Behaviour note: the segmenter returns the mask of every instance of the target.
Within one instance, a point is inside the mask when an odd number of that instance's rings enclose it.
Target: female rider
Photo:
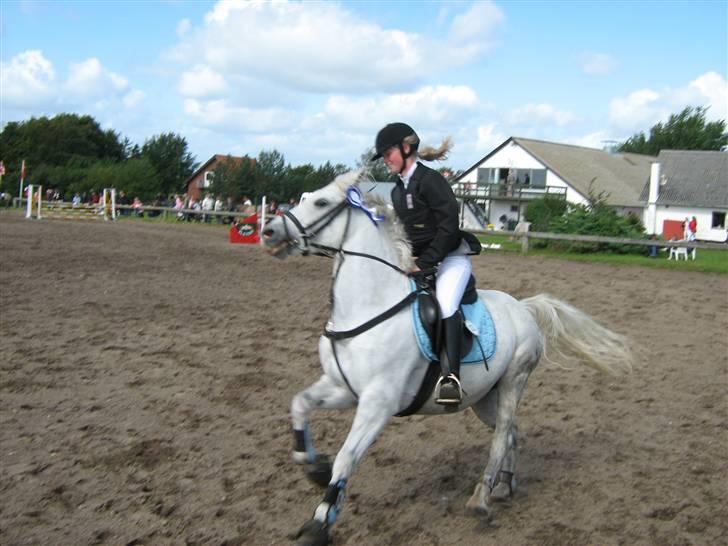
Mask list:
[[[378,132],[375,144],[376,153],[371,160],[382,158],[388,169],[400,177],[391,195],[394,209],[402,221],[411,244],[415,263],[414,272],[437,267],[436,284],[436,294],[441,314],[445,349],[441,358],[441,375],[436,388],[436,403],[454,407],[462,402],[462,389],[459,378],[462,317],[459,306],[471,274],[471,263],[468,255],[480,253],[480,243],[473,235],[459,230],[459,207],[451,187],[440,173],[420,163],[417,158],[429,161],[445,159],[451,145],[447,138],[437,149],[428,147],[418,151],[420,141],[418,136],[410,126],[404,123],[390,123]]]

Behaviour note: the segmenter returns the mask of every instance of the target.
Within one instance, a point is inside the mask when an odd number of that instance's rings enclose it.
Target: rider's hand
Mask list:
[[[421,271],[421,269],[416,265],[412,265],[414,266],[410,269],[410,273],[416,273]]]

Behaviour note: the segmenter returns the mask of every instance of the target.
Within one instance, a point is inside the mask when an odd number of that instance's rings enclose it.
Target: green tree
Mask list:
[[[356,163],[356,168],[367,170],[370,179],[379,182],[394,182],[398,179],[396,174],[390,173],[382,158],[378,159],[375,161],[369,161],[375,152],[374,148],[367,148],[360,156]]]
[[[154,136],[146,141],[142,147],[140,157],[147,160],[156,172],[159,180],[159,191],[166,195],[182,191],[184,183],[194,172],[196,165],[196,161],[190,152],[185,138],[171,132]]]
[[[644,132],[637,133],[618,146],[618,152],[630,152],[656,156],[662,149],[683,150],[720,150],[728,144],[728,137],[725,120],[706,122],[705,116],[708,108],[696,107],[686,107],[681,113],[671,115],[666,123],[659,122],[651,128],[649,137],[645,136]]]
[[[120,161],[126,158],[126,149],[118,134],[112,130],[102,130],[98,122],[88,115],[60,114],[50,118],[46,117],[32,118],[26,121],[7,123],[0,134],[0,148],[7,171],[6,175],[8,179],[17,182],[20,176],[21,164],[24,159],[29,182],[38,183],[42,180],[46,187],[51,184],[63,193],[68,190],[67,182],[68,176],[63,176],[61,172],[49,167],[61,167],[78,168],[84,165],[88,166],[98,161]],[[77,173],[73,173],[73,178],[77,180]]]
[[[284,156],[275,149],[270,151],[261,151],[258,156],[256,162],[259,176],[257,182],[257,186],[250,196],[257,198],[266,195],[268,199],[275,199],[279,200],[285,197],[286,191],[286,181],[287,169]]]

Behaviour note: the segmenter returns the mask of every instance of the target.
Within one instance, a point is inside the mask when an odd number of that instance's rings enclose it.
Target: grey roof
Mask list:
[[[657,203],[663,205],[681,205],[711,208],[728,208],[728,153],[716,151],[698,151],[662,150],[659,155],[657,160],[660,164],[660,174],[661,181]],[[639,199],[644,202],[648,201],[649,180],[644,186]]]
[[[644,205],[639,200],[640,193],[649,177],[651,165],[657,159],[652,156],[629,153],[611,153],[598,149],[517,137],[511,137],[465,173],[469,172],[512,141],[519,145],[567,183],[582,196],[588,198],[590,193],[597,194],[604,193],[607,205],[622,206],[640,207]]]

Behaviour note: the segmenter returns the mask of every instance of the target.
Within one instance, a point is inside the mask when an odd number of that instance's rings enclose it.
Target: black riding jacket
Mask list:
[[[418,162],[405,190],[402,180],[398,180],[391,194],[392,201],[395,211],[404,224],[406,232],[411,243],[416,265],[421,269],[427,269],[436,266],[450,253],[460,246],[462,234],[459,228],[459,207],[451,187],[440,173]]]

